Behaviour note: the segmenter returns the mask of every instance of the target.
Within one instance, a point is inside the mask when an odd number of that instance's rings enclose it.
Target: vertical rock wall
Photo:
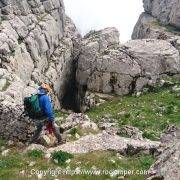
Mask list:
[[[64,5],[62,0],[1,0],[0,3],[0,121],[1,125],[0,130],[0,136],[9,139],[13,139],[26,140],[33,129],[33,125],[31,128],[31,120],[26,120],[21,115],[23,108],[23,98],[28,95],[36,91],[37,87],[36,85],[42,81],[49,81],[49,82],[53,88],[53,92],[52,96],[55,103],[55,108],[60,107],[62,99],[65,93],[66,88],[72,75],[72,69],[75,57],[78,53],[78,43],[81,38],[75,26],[69,18],[65,14]]]
[[[132,34],[132,39],[145,39],[149,38],[154,39],[159,39],[166,40],[169,42],[176,48],[180,51],[180,12],[179,14],[180,1],[176,0],[160,0],[144,0],[144,8],[145,12],[140,15],[139,19],[134,28],[134,30]]]
[[[179,12],[180,5],[180,1],[178,0],[143,0],[145,12],[152,15],[152,16],[156,18],[161,22],[166,25],[169,24],[176,27],[176,28],[180,29],[180,10]]]

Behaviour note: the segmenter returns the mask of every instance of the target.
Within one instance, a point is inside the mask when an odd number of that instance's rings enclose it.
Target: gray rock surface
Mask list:
[[[69,115],[66,119],[65,123],[62,123],[60,126],[60,127],[62,131],[66,131],[74,127],[79,125],[83,125],[85,123],[91,123],[89,117],[86,115],[82,113],[73,113]]]
[[[173,47],[171,43],[163,40],[152,40],[148,39],[144,40],[134,40],[130,41],[123,45],[118,44],[119,37],[117,34],[117,30],[113,28],[108,28],[108,38],[102,41],[102,33],[104,36],[107,32],[107,28],[101,31],[89,33],[83,40],[81,44],[81,48],[76,75],[76,79],[78,84],[79,90],[79,104],[86,104],[84,98],[86,95],[86,91],[94,92],[109,93],[114,93],[120,95],[128,94],[136,91],[140,91],[147,85],[154,86],[159,78],[163,75],[176,74],[180,72],[180,59],[179,52]],[[81,108],[82,111],[86,110],[83,105]]]
[[[37,150],[44,151],[46,149],[43,145],[37,144],[32,144],[28,146],[24,151],[25,153],[29,151]]]
[[[23,98],[28,94],[35,92],[39,83],[45,80],[48,81],[53,88],[52,98],[55,104],[55,108],[59,108],[61,104],[59,102],[63,97],[72,72],[72,67],[74,64],[74,59],[78,53],[78,44],[81,37],[72,21],[65,15],[64,5],[62,0],[48,0],[44,1],[36,0],[24,0],[20,1],[14,0],[7,0],[9,1],[2,0],[0,3],[0,17],[1,21],[0,28],[0,120],[1,124],[0,131],[1,136],[8,139],[19,140],[26,140],[33,131],[33,124],[30,120],[25,121],[23,116],[21,116],[23,109]]]
[[[180,51],[180,34],[179,30],[180,26],[180,14],[178,8],[179,10],[180,2],[177,0],[152,0],[154,1],[148,0],[144,0],[144,6],[145,12],[140,15],[139,19],[134,28],[133,34],[132,35],[132,39],[148,39],[146,38],[155,39],[161,39],[165,40],[169,42],[176,48]]]
[[[180,10],[179,12],[180,5],[180,1],[178,0],[143,0],[145,12],[152,15],[154,17],[155,17],[164,24],[169,24],[174,26],[178,28],[180,28]]]
[[[90,130],[94,131],[98,131],[99,130],[97,124],[93,122],[85,121],[81,126],[82,130],[85,130],[92,131]]]
[[[128,136],[130,138],[134,139],[143,140],[142,134],[144,133],[141,131],[136,127],[130,126],[131,125],[126,125],[124,126],[121,128],[120,128],[119,132],[123,134]]]
[[[119,129],[118,124],[116,120],[111,118],[112,117],[108,115],[104,115],[104,116],[100,121],[99,123],[98,121],[98,126],[100,129],[105,131],[109,134],[113,135],[117,135],[119,133]]]
[[[95,135],[88,135],[83,137],[78,140],[73,142],[69,142],[60,146],[53,148],[48,149],[46,152],[47,154],[52,153],[52,152],[62,150],[71,153],[79,154],[80,153],[88,153],[93,151],[104,150],[114,150],[119,152],[123,154],[126,154],[129,146],[131,146],[134,148],[134,152],[136,151],[137,153],[141,151],[145,151],[149,150],[150,151],[155,148],[156,149],[158,148],[160,143],[155,141],[143,140],[144,141],[135,140],[127,138],[120,137],[116,135],[111,135],[105,132]]]
[[[169,126],[164,130],[164,132],[161,137],[161,142],[164,144],[172,142],[178,139],[180,139],[180,128],[177,127],[173,125]]]
[[[125,44],[126,48],[129,50],[131,54],[135,56],[136,60],[140,66],[141,68],[141,74],[145,76],[146,77],[151,77],[152,82],[153,81],[153,77],[158,76],[162,74],[176,74],[180,73],[180,61],[179,52],[169,43],[163,40],[157,40],[148,39],[144,40],[132,40]]]
[[[134,40],[129,42],[124,45],[120,45],[119,38],[119,32],[114,28],[106,28],[100,31],[92,31],[86,35],[81,42],[81,37],[71,19],[66,16],[63,1],[61,0],[48,0],[44,1],[36,0],[24,0],[20,1],[14,0],[2,0],[0,3],[0,17],[1,21],[0,28],[0,120],[1,124],[0,131],[0,136],[12,140],[27,141],[35,130],[33,121],[23,116],[23,101],[24,97],[36,92],[38,83],[47,80],[54,90],[51,95],[56,109],[62,107],[62,103],[67,94],[67,89],[73,89],[69,92],[74,92],[77,84],[78,92],[76,99],[81,111],[86,111],[86,104],[91,107],[102,102],[103,100],[96,102],[96,94],[91,97],[94,92],[103,93],[114,93],[120,95],[132,93],[140,91],[146,86],[154,86],[159,79],[164,75],[172,75],[180,72],[179,54],[175,46],[178,45],[178,40],[173,39],[168,42],[163,40]],[[141,36],[142,27],[134,34]],[[149,5],[145,6],[148,13],[151,5],[149,0]],[[142,36],[143,39],[146,35],[147,31]],[[146,21],[146,17],[141,21]]]
[[[148,180],[162,179],[167,180],[172,179],[170,180],[175,180],[179,179],[180,167],[179,161],[180,155],[180,129],[178,128],[172,127],[168,127],[166,130],[162,140],[163,144],[165,147],[161,155],[160,155],[155,163],[156,164],[153,164],[149,170],[149,176]]]
[[[107,101],[109,101],[113,99],[115,97],[113,96],[108,94],[98,93],[87,91],[86,92],[84,98],[84,102],[86,106],[86,110],[90,109],[94,107],[98,107],[99,106]]]
[[[134,30],[132,34],[132,39],[160,39],[165,40],[169,42],[176,48],[180,51],[180,34],[178,30],[176,30],[169,26],[163,26],[159,23],[157,19],[146,13],[142,13],[139,18],[139,19],[134,28]]]

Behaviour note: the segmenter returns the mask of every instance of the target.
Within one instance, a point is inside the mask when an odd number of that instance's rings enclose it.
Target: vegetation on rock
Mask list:
[[[165,87],[163,88],[157,88],[152,92],[145,93],[139,97],[133,96],[122,96],[124,97],[115,96],[113,101],[107,102],[100,106],[94,108],[87,113],[90,118],[96,122],[100,121],[104,116],[106,114],[110,114],[111,118],[117,121],[120,128],[124,125],[130,125],[139,128],[143,133],[143,137],[153,140],[158,140],[160,137],[164,129],[169,125],[180,125],[180,99],[177,91],[176,93],[172,92],[170,87]],[[171,83],[179,85],[180,83],[178,79]]]

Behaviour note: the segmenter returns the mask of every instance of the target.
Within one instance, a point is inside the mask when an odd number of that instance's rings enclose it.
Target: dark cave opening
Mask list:
[[[81,112],[80,111],[80,109],[79,104],[77,99],[78,91],[78,87],[76,81],[76,76],[77,62],[78,58],[76,58],[75,60],[74,58],[71,68],[71,72],[70,77],[68,81],[68,83],[66,83],[65,90],[65,92],[61,100],[62,103],[61,104],[62,108],[66,110],[71,110],[77,113]]]

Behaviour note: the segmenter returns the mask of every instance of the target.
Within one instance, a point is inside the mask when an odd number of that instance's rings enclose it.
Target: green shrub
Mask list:
[[[150,168],[151,165],[155,162],[155,158],[151,155],[141,155],[139,158],[140,163],[142,168],[146,170]]]
[[[180,31],[174,27],[169,25],[165,25],[163,26],[167,29],[166,30],[174,34],[179,36],[180,35]]]
[[[142,136],[144,137],[142,138],[145,138],[153,140],[157,140],[157,137],[155,132],[151,131],[145,131]]]
[[[59,151],[57,151],[53,153],[52,152],[51,156],[53,160],[57,160],[58,164],[60,165],[64,165],[65,163],[68,159],[72,159],[74,156],[71,154],[67,152]]]
[[[1,24],[2,22],[2,21],[6,21],[7,19],[7,17],[5,16],[1,16]]]
[[[37,158],[43,158],[44,154],[44,152],[40,150],[32,150],[27,152],[28,157]]]

